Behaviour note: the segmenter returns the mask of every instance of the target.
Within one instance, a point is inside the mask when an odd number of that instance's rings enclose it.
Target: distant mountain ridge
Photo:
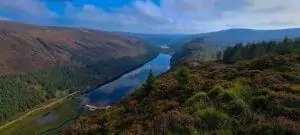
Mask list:
[[[62,64],[76,64],[83,65],[97,62],[98,61],[118,58],[127,56],[131,57],[140,56],[146,53],[147,51],[146,45],[136,38],[132,38],[113,34],[104,31],[83,29],[38,26],[7,21],[0,21],[0,75],[28,72],[46,68],[50,68]]]
[[[233,29],[225,30],[214,32],[209,33],[197,34],[196,37],[203,37],[207,43],[218,45],[232,45],[238,43],[245,43],[258,42],[262,41],[277,40],[275,41],[281,40],[285,37],[293,38],[297,38],[300,37],[300,28],[294,28],[290,29],[272,30],[264,30],[244,29]]]
[[[190,34],[186,35],[182,34],[169,34],[171,35],[165,34],[143,34],[137,33],[117,32],[117,33],[122,35],[134,37],[138,38],[148,44],[151,45],[155,46],[167,44],[171,47],[174,46],[178,48],[186,44],[195,38],[204,38],[204,39],[207,44],[220,45],[218,46],[225,45],[232,45],[238,43],[245,43],[258,42],[262,41],[277,40],[275,41],[281,40],[285,37],[296,38],[300,37],[300,28],[283,29],[275,30],[261,30],[247,29],[238,28],[234,29],[231,29],[205,33],[195,34]]]

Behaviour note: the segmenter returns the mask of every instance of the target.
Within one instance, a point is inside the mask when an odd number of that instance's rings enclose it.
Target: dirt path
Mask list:
[[[28,112],[24,115],[10,122],[9,122],[6,124],[0,127],[0,131],[1,130],[19,121],[20,120],[21,120],[35,112],[48,108],[59,103],[60,103],[67,98],[72,96],[78,93],[79,93],[79,91],[75,91],[77,92],[74,92],[64,97],[49,104],[35,109],[30,111],[31,112]]]

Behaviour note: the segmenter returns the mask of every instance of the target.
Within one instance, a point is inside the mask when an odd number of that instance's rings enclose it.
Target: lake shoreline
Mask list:
[[[115,81],[127,74],[142,67],[148,63],[152,61],[160,55],[162,54],[160,53],[157,54],[152,56],[146,61],[140,64],[139,65],[132,68],[119,75],[118,75],[99,85],[94,87],[95,88],[90,88],[90,89],[77,95],[78,96],[83,96],[98,89],[99,88],[105,85]],[[57,126],[43,131],[38,134],[46,134],[53,131],[58,130],[65,126],[69,123],[76,120],[80,117],[82,116],[82,112],[78,112],[76,116],[69,117],[71,118],[69,119],[68,119],[61,124]]]
[[[153,56],[148,60],[147,61],[140,64],[130,69],[125,71],[119,75],[116,76],[111,78],[111,79],[108,80],[103,82],[102,84],[101,82],[101,84],[89,89],[90,90],[85,91],[79,95],[84,95],[97,89],[98,88],[99,88],[118,79],[130,72],[135,70],[141,67],[142,67],[149,62],[150,62],[156,58],[156,57],[160,55],[160,53],[159,53]]]
[[[111,105],[116,103],[123,99],[125,97],[141,87],[146,81],[148,75],[151,68],[155,76],[158,76],[166,72],[170,69],[170,61],[171,57],[170,55],[161,53],[153,59],[149,61],[143,65],[139,68],[137,68],[134,70],[130,71],[109,83],[107,83],[96,89],[87,93],[85,101],[89,102],[89,104],[98,105],[102,106],[105,105]]]

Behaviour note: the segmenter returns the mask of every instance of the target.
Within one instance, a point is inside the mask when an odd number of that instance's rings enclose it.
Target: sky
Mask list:
[[[75,27],[97,29],[108,31],[121,31],[139,33],[168,34],[191,34],[209,32],[227,29],[236,28],[267,29],[275,29],[294,28],[300,26],[300,7],[300,0],[0,0],[0,20],[8,20],[41,25],[59,26],[66,27]]]

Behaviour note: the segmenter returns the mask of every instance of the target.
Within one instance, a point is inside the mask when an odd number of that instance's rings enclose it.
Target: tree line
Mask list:
[[[12,75],[4,76],[0,77],[0,121],[5,120],[17,113],[30,109],[48,100],[49,99],[57,97],[58,94],[66,91],[67,90],[79,90],[84,91],[92,89],[111,79],[124,73],[146,62],[150,59],[156,56],[156,53],[150,53],[146,55],[138,58],[125,57],[118,59],[107,60],[83,67],[68,66],[66,65],[40,71],[18,75]]]
[[[241,43],[239,43],[232,47],[228,47],[224,52],[223,56],[223,60],[228,63],[232,63],[241,60],[250,59],[248,60],[253,59],[265,56],[269,56],[280,55],[295,53],[296,54],[300,54],[300,39],[293,39],[285,38],[284,40],[279,42],[275,41],[269,41],[267,42],[265,41],[257,43],[253,43],[245,45]]]

